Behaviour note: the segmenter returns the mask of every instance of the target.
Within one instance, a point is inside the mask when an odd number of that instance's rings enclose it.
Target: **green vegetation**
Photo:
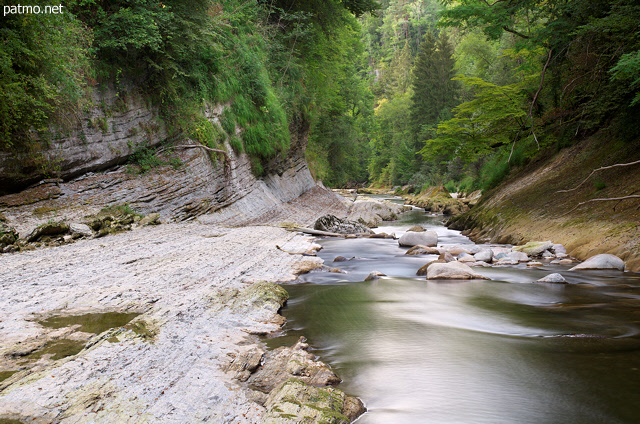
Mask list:
[[[489,189],[538,155],[555,152],[606,129],[609,137],[623,143],[639,138],[640,103],[640,6],[631,0],[546,2],[537,0],[489,1],[419,0],[286,0],[230,1],[71,0],[62,15],[8,15],[0,27],[0,150],[28,152],[35,167],[49,169],[42,152],[49,142],[79,129],[78,120],[92,103],[90,92],[94,87],[113,86],[122,100],[111,109],[122,108],[130,91],[143,96],[161,111],[161,121],[170,134],[188,137],[213,149],[224,149],[228,142],[235,151],[249,154],[256,175],[269,171],[269,164],[286,155],[292,142],[305,143],[308,134],[306,157],[314,176],[332,187],[367,183],[379,186],[412,184],[419,189],[429,185],[444,185],[455,190]],[[130,161],[139,173],[167,163],[145,144],[136,147]],[[88,120],[89,125],[105,134],[112,130],[110,109],[100,104],[106,115]],[[215,109],[216,119],[206,118]]]

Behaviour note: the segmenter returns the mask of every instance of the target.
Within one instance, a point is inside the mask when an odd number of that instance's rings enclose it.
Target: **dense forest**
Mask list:
[[[380,186],[445,184],[452,191],[490,188],[500,182],[512,168],[522,166],[537,155],[551,153],[587,137],[602,134],[603,143],[625,143],[640,136],[640,6],[632,0],[597,1],[475,0],[284,0],[230,1],[74,0],[65,3],[65,14],[7,14],[0,25],[0,149],[25,152],[72,127],[91,103],[90,89],[111,83],[123,95],[134,89],[159,108],[166,127],[216,149],[224,142],[252,156],[254,173],[261,175],[264,162],[289,148],[289,127],[301,123],[311,126],[306,158],[315,177],[334,187],[369,183]],[[228,104],[219,125],[205,118],[201,111],[208,104]]]

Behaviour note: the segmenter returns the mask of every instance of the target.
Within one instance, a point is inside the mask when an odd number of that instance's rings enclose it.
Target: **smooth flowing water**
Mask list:
[[[288,288],[291,297],[283,313],[288,319],[285,337],[270,340],[270,345],[288,344],[300,335],[305,335],[321,359],[331,365],[344,380],[340,387],[348,393],[361,397],[369,411],[359,419],[358,424],[390,423],[492,423],[640,423],[640,274],[597,271],[568,272],[569,266],[547,265],[540,269],[528,269],[523,265],[511,267],[475,268],[492,281],[434,282],[415,276],[416,270],[436,256],[409,257],[394,239],[326,239],[319,242],[325,247],[319,253],[327,265],[340,267],[348,274],[310,273]],[[416,222],[439,234],[441,244],[470,244],[468,239],[442,225],[442,217],[429,217],[420,209],[402,215],[399,220],[376,230],[399,235]],[[532,282],[552,272],[561,272],[570,284],[558,285]],[[389,276],[369,283],[362,281],[374,269]],[[353,259],[346,262],[332,263],[337,255]]]

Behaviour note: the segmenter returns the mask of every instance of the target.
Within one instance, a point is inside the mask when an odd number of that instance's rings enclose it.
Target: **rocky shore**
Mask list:
[[[300,274],[324,266],[314,252],[320,248],[310,237],[285,229],[293,224],[309,225],[326,212],[358,218],[352,204],[319,186],[257,218],[245,227],[222,226],[215,215],[203,215],[191,222],[143,226],[140,218],[122,231],[68,238],[67,243],[43,243],[18,252],[1,254],[2,276],[0,294],[0,419],[39,423],[62,422],[148,422],[291,423],[303,416],[314,422],[349,423],[364,411],[364,405],[333,386],[341,380],[328,366],[317,360],[303,340],[291,347],[268,352],[258,336],[278,331],[285,322],[278,312],[288,295],[277,283],[294,280]],[[376,202],[369,206],[359,203],[358,210],[370,219],[374,211],[392,220],[403,207]],[[26,241],[37,221],[9,221]],[[59,222],[72,221],[82,213],[74,207],[68,219],[58,210]],[[100,318],[112,323],[105,326],[96,321]],[[24,216],[27,206],[19,209]]]

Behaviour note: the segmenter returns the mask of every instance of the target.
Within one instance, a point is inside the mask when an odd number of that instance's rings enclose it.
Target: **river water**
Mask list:
[[[332,366],[344,380],[339,388],[364,400],[369,411],[358,420],[358,424],[472,423],[559,423],[640,423],[640,274],[605,271],[568,272],[569,266],[546,265],[541,269],[526,269],[525,265],[475,269],[492,281],[434,282],[415,276],[417,269],[437,256],[408,257],[394,239],[325,239],[318,242],[324,246],[319,253],[327,265],[340,267],[348,274],[310,273],[286,288],[291,297],[283,311],[288,321],[284,336],[268,341],[271,347],[290,344],[304,334],[321,359]],[[442,226],[442,217],[426,215],[423,210],[414,210],[375,231],[400,234],[411,226],[419,224],[438,233],[440,245],[473,243],[458,232]],[[561,272],[570,284],[558,285],[532,282],[552,272]],[[373,282],[362,282],[373,269],[389,275]],[[332,260],[339,255],[354,259],[336,264]]]

